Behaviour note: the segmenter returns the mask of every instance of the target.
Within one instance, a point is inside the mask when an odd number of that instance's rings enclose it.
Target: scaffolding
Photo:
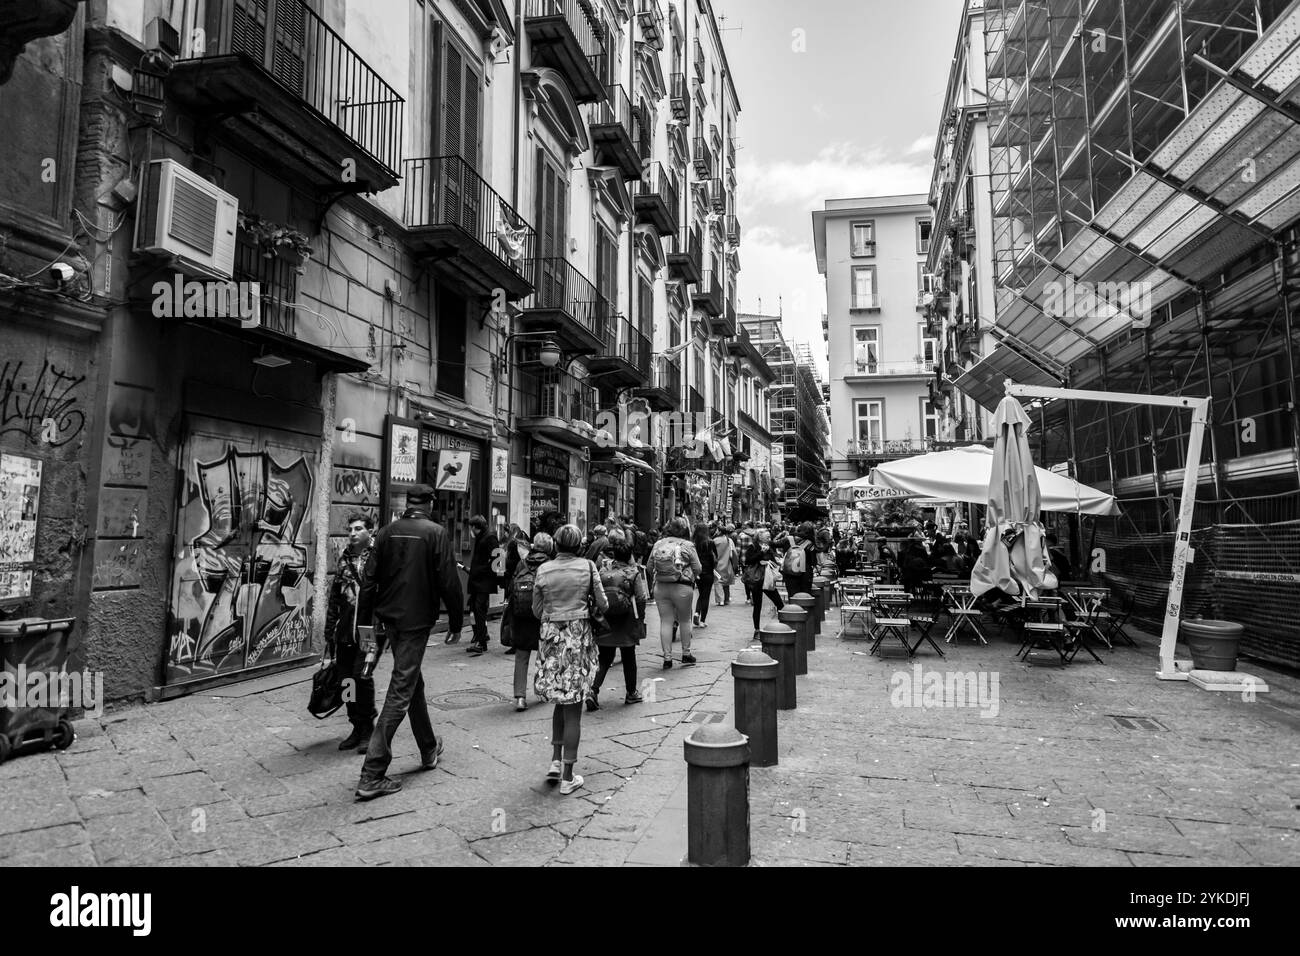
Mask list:
[[[1300,0],[987,0],[983,7],[997,347],[966,370],[956,384],[989,409],[1000,399],[1008,362],[1020,363],[1013,377],[1109,392],[1207,396],[1211,417],[1204,451],[1191,465],[1215,540],[1236,540],[1224,528],[1253,527],[1256,542],[1284,539],[1271,503],[1300,489],[1294,308],[1300,289],[1296,228],[1300,204]],[[1136,582],[1158,582],[1173,546],[1175,502],[1186,471],[1187,416],[1147,405],[1117,406],[1085,401],[1044,403],[1031,408],[1043,460],[1069,461],[1078,480],[1110,489],[1133,512],[1101,532],[1118,548],[1127,520],[1141,548],[1124,547],[1125,561],[1107,577],[1159,621],[1164,599],[1139,594]],[[1279,618],[1300,603],[1300,576],[1269,550],[1225,547],[1216,570],[1225,582],[1269,579]]]

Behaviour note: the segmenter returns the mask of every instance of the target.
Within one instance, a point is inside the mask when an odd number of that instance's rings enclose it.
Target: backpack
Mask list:
[[[806,571],[806,551],[802,546],[794,545],[785,553],[782,569],[784,573],[792,575],[804,575]]]
[[[626,617],[632,611],[633,583],[637,569],[627,569],[602,571],[600,578],[608,601],[607,617],[616,618]],[[632,577],[627,572],[631,571]]]
[[[535,620],[532,607],[532,602],[535,589],[536,567],[525,561],[519,564],[514,580],[510,608],[513,617],[529,620]]]
[[[671,582],[682,581],[690,583],[691,579],[691,570],[688,561],[684,558],[681,542],[674,539],[662,539],[655,544],[650,557],[653,566],[656,581]]]

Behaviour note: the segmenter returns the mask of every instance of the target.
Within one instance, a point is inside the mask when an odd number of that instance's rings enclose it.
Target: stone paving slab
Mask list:
[[[1010,637],[991,632],[989,646],[945,645],[948,660],[924,654],[920,675],[998,678],[997,708],[936,705],[972,702],[942,694],[931,701],[891,695],[896,688],[915,688],[914,660],[885,660],[866,654],[861,642],[839,641],[831,629],[810,656],[809,674],[799,680],[798,710],[779,714],[780,764],[751,772],[753,862],[761,864],[919,865],[1285,865],[1300,862],[1300,735],[1300,680],[1252,663],[1274,690],[1251,701],[1155,680],[1158,639],[1139,634],[1139,648],[1101,652],[1106,665],[1078,661],[1066,669],[1046,669],[1016,661]],[[1166,730],[1124,729],[1110,715],[1152,717]]]

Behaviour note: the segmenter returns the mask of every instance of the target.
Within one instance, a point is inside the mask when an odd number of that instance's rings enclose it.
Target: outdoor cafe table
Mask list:
[[[965,627],[973,631],[983,645],[989,644],[979,627],[979,622],[982,612],[975,606],[977,598],[968,586],[953,585],[944,588],[944,593],[952,605],[949,612],[952,617],[953,622],[945,636],[945,643],[951,643]]]

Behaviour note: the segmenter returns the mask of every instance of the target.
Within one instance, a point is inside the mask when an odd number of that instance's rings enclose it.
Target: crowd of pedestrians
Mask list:
[[[488,610],[494,595],[505,590],[499,638],[513,659],[513,696],[517,712],[528,709],[530,669],[533,696],[552,705],[551,760],[545,778],[567,796],[583,786],[583,777],[576,773],[583,713],[601,710],[600,693],[617,656],[621,663],[625,706],[641,703],[636,649],[646,636],[646,612],[652,601],[658,612],[662,669],[694,666],[693,645],[697,630],[707,628],[710,607],[730,604],[732,585],[739,576],[758,636],[764,600],[781,609],[780,581],[789,595],[809,590],[815,572],[836,566],[836,542],[830,530],[805,523],[790,527],[670,519],[659,529],[641,529],[631,520],[612,519],[586,533],[554,511],[537,516],[528,531],[511,524],[498,535],[483,516],[472,516],[468,567],[458,562],[447,530],[431,519],[432,488],[419,484],[408,489],[406,512],[376,534],[370,517],[358,512],[348,522],[349,544],[339,558],[330,591],[326,625],[327,654],[353,683],[346,710],[352,729],[339,748],[366,752],[355,796],[363,801],[398,792],[402,785],[387,776],[394,733],[408,715],[424,769],[436,768],[444,749],[431,724],[420,670],[431,630],[445,611],[448,644],[459,643],[467,610],[473,630],[469,653],[482,656],[489,648]],[[376,645],[393,650],[393,671],[382,708],[376,712],[372,673]],[[366,655],[362,639],[372,628],[379,638]]]

